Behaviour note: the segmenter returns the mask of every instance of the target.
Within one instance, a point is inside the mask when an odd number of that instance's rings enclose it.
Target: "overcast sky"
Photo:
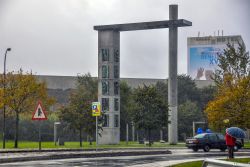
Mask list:
[[[3,64],[4,54],[7,47],[11,47],[12,51],[8,53],[7,62],[7,67],[8,71],[22,69],[26,71],[31,70],[37,74],[42,75],[62,75],[73,76],[90,72],[93,76],[97,76],[97,32],[92,29],[94,25],[126,23],[164,20],[168,20],[169,14],[169,4],[179,4],[179,18],[186,19],[193,22],[193,27],[178,28],[178,74],[187,74],[187,37],[196,37],[199,30],[202,35],[212,35],[219,30],[223,30],[225,35],[241,35],[246,44],[247,50],[250,50],[250,0],[0,0],[0,71],[3,71]],[[161,29],[159,30],[147,30],[141,31],[121,32],[121,77],[137,78],[164,78],[168,77],[168,29]]]

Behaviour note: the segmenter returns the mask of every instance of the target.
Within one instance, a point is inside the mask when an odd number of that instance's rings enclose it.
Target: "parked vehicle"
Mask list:
[[[197,151],[200,149],[202,149],[206,152],[209,152],[211,148],[212,149],[220,149],[221,151],[225,151],[227,148],[225,140],[223,135],[219,133],[201,133],[203,134],[199,134],[190,139],[187,139],[186,142],[186,147],[190,148],[191,149],[196,152]]]

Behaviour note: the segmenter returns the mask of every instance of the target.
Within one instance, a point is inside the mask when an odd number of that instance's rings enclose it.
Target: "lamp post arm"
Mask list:
[[[7,48],[5,53],[4,62],[4,71],[3,76],[4,74],[3,83],[3,96],[5,100],[5,96],[6,82],[6,62],[7,52],[12,50],[10,49],[12,48]],[[6,120],[5,116],[6,108],[5,102],[4,101],[3,108],[3,149],[5,149],[5,141],[6,137],[5,136],[6,126],[5,122]]]

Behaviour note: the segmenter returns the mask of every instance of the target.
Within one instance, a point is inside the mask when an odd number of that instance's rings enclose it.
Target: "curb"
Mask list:
[[[3,150],[4,149],[0,150],[0,153],[22,153],[37,152],[66,152],[81,151],[94,151],[97,149],[41,149],[43,150],[35,149],[15,149],[11,150],[13,149]],[[98,149],[99,151],[103,151],[105,149]]]
[[[116,152],[118,151],[100,152],[94,152],[72,153],[62,154],[58,154],[43,156],[24,157],[6,158],[2,158],[0,159],[0,163],[4,163],[19,162],[28,161],[47,160],[61,159],[78,158],[90,158],[103,157],[122,156],[133,156],[146,155],[165,154],[171,154],[171,151],[167,150],[146,150],[142,151],[124,151]]]
[[[96,151],[96,149],[95,148],[91,149],[86,149],[82,148],[76,149],[71,149],[64,148],[60,149],[41,149],[43,150],[35,149],[5,149],[7,150],[0,149],[0,153],[21,153],[38,152],[67,152],[88,151]],[[153,151],[159,150],[157,151],[161,150],[174,149],[176,148],[169,147],[159,148],[155,147],[147,148],[136,148],[130,147],[132,148],[98,148],[98,151],[116,151],[131,150],[138,151],[143,150],[141,151],[146,151],[155,150]],[[183,148],[177,148],[180,149],[185,149]]]

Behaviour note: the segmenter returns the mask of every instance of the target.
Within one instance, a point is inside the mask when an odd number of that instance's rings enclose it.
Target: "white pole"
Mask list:
[[[135,139],[135,126],[133,121],[132,123],[132,140],[134,143]]]
[[[56,143],[57,133],[56,124],[54,122],[54,143],[56,147]]]
[[[39,125],[39,151],[41,151],[41,126],[40,122],[41,124],[40,120],[38,121]]]
[[[129,135],[128,137],[129,133],[129,130],[128,123],[126,123],[126,143],[128,146]]]
[[[58,126],[62,123],[58,122],[54,122],[54,141],[55,147],[57,145],[57,141],[58,137],[56,136],[58,136],[57,133],[57,126]]]
[[[164,130],[160,129],[160,141],[164,140],[163,139],[163,131]]]

